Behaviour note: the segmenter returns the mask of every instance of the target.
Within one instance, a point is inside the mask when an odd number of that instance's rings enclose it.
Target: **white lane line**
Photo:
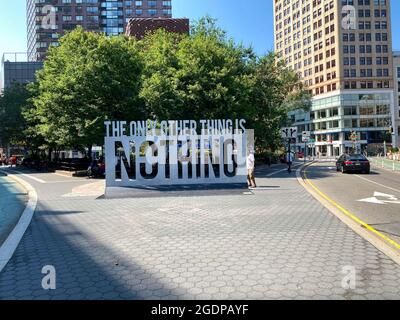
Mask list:
[[[287,171],[287,168],[283,169],[282,169],[274,172],[267,175],[265,176],[268,177],[269,177],[281,172],[286,171]],[[295,168],[300,166],[304,164],[302,162],[301,164],[297,164],[292,166],[292,168]]]
[[[55,172],[52,174],[63,177],[72,178],[70,179],[75,178],[70,175],[61,173],[60,173]]]
[[[39,178],[37,178],[28,174],[24,174],[19,171],[11,170],[9,169],[5,172],[9,172],[21,175],[21,176],[31,179],[40,183],[44,184],[47,182]]]
[[[81,179],[79,180],[65,180],[47,181],[46,184],[52,184],[63,183],[67,183],[84,182],[90,182],[90,180],[87,180]]]
[[[357,177],[364,180],[377,185],[388,189],[396,192],[400,193],[400,190],[387,186],[377,182],[371,180],[366,178],[359,175],[354,175]]]

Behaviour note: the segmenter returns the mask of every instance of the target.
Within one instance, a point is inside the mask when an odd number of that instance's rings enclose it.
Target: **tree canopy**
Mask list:
[[[27,95],[26,89],[16,88],[15,94],[5,94],[0,100],[0,110],[8,108],[14,112],[6,115],[0,113],[0,121],[7,124],[0,131],[3,142],[23,138],[21,134],[31,141],[32,148],[82,148],[103,144],[103,120],[142,120],[223,119],[246,118],[248,128],[255,128],[256,145],[260,148],[274,150],[280,144],[279,129],[287,120],[287,111],[296,108],[306,108],[308,99],[296,74],[288,69],[272,53],[259,57],[251,49],[235,43],[224,31],[217,27],[215,20],[206,17],[194,24],[189,35],[178,35],[159,30],[139,41],[125,36],[108,37],[103,34],[88,32],[79,27],[61,38],[59,47],[51,47],[43,69],[37,73],[37,83],[30,86]],[[24,130],[15,129],[14,123],[23,123]],[[27,100],[33,102],[22,111]]]
[[[5,90],[0,96],[0,141],[1,145],[6,146],[13,144],[25,145],[26,141],[24,133],[26,126],[25,118],[23,116],[23,112],[27,106],[30,94],[25,85],[20,84],[16,84]]]
[[[142,67],[136,42],[126,37],[113,37],[109,38],[101,34],[85,32],[82,28],[78,28],[62,38],[58,47],[52,47],[49,52],[49,56],[44,65],[44,69],[39,72],[37,77],[38,81],[37,94],[33,100],[39,121],[36,129],[52,144],[68,147],[75,147],[90,146],[94,144],[102,144],[103,124],[105,119],[134,119],[146,116],[139,100],[140,78]]]

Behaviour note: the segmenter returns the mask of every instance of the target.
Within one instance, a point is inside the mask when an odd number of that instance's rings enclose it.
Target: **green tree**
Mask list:
[[[147,36],[140,42],[141,51],[141,59],[144,65],[142,77],[142,86],[140,90],[140,96],[143,100],[146,109],[150,117],[157,119],[173,119],[173,114],[179,113],[179,109],[186,103],[180,99],[177,90],[177,83],[176,74],[179,69],[179,62],[177,56],[178,46],[183,36],[170,33],[163,30],[159,30],[156,32]]]
[[[247,64],[251,51],[241,46],[236,45],[233,41],[227,38],[224,32],[217,27],[214,20],[210,18],[203,18],[193,26],[190,36],[182,37],[169,34],[164,31],[159,31],[143,40],[143,51],[145,66],[143,77],[143,86],[140,93],[145,102],[147,107],[155,118],[174,119],[229,118],[241,117],[245,113],[248,90],[248,71]]]
[[[260,58],[254,59],[251,64],[252,69],[250,103],[252,107],[247,115],[248,125],[255,130],[255,142],[257,147],[264,150],[276,150],[281,143],[280,132],[281,127],[288,124],[288,112],[297,109],[308,109],[310,96],[304,89],[296,73],[288,69],[282,61],[279,61],[272,52]]]
[[[305,93],[296,74],[288,69],[271,54],[258,58],[251,49],[237,44],[218,28],[214,19],[207,17],[195,23],[189,35],[178,35],[159,30],[138,41],[122,36],[112,37],[83,31],[80,27],[61,38],[60,46],[51,48],[43,70],[38,73],[38,84],[30,88],[34,107],[23,113],[30,127],[25,132],[37,147],[54,149],[61,148],[90,148],[94,144],[102,145],[103,140],[103,120],[176,119],[201,119],[246,118],[248,128],[255,128],[257,146],[262,149],[275,149],[280,145],[279,129],[286,121],[288,111],[297,108],[306,108],[308,97]]]
[[[59,46],[51,48],[43,70],[38,73],[38,95],[32,100],[36,108],[34,118],[39,121],[37,128],[49,145],[81,149],[86,147],[90,150],[93,144],[101,145],[103,141],[104,123],[105,119],[122,120],[139,119],[146,116],[139,97],[141,66],[136,40],[125,37],[107,37],[102,34],[86,32],[80,27],[61,38]]]
[[[29,97],[26,106],[22,112],[26,125],[23,133],[27,142],[27,146],[29,150],[30,155],[37,159],[41,155],[45,155],[46,150],[56,150],[58,145],[54,144],[49,144],[46,140],[43,134],[41,133],[39,125],[41,124],[40,118],[37,112],[36,108],[33,104],[33,100],[37,97],[38,93],[38,83],[36,82],[28,84],[27,89],[29,92]],[[50,153],[47,155],[50,156]]]
[[[5,147],[7,147],[12,144],[15,145],[25,145],[26,141],[23,130],[24,131],[26,127],[26,123],[22,113],[28,104],[29,94],[25,84],[14,84],[5,90],[0,96],[0,144]]]
[[[193,25],[190,36],[182,37],[159,31],[145,38],[141,43],[144,64],[143,85],[140,94],[153,118],[163,119],[242,118],[247,119],[247,127],[255,129],[256,144],[258,148],[274,150],[281,144],[280,127],[286,124],[288,111],[300,108],[307,109],[309,97],[304,90],[296,73],[291,71],[271,53],[258,58],[251,49],[235,44],[233,40],[228,38],[225,32],[216,26],[215,20],[205,17]]]

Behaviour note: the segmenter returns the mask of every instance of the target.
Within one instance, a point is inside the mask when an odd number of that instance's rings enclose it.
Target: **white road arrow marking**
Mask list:
[[[385,203],[396,204],[400,204],[400,201],[384,201]]]
[[[358,200],[358,202],[364,202],[377,204],[384,205],[385,203],[385,202],[380,200],[375,197],[370,197],[372,198],[369,198]]]
[[[374,195],[374,197],[380,197],[387,198],[393,201],[397,201],[398,200],[394,195],[384,194],[386,193],[375,192]]]
[[[374,192],[374,196],[370,198],[366,198],[364,199],[358,200],[358,202],[364,202],[377,204],[381,205],[390,204],[400,204],[400,202],[398,198],[393,195],[391,195],[383,193],[378,192]],[[377,197],[389,199],[387,200],[381,200]]]

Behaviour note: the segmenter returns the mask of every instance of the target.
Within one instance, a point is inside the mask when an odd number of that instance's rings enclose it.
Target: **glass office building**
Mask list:
[[[39,61],[28,61],[28,53],[5,53],[2,58],[1,63],[1,84],[0,88],[5,89],[9,88],[13,83],[25,84],[35,81],[35,72],[43,68],[43,63]]]
[[[311,131],[312,146],[308,152],[310,154],[332,157],[336,157],[345,152],[350,152],[355,148],[359,151],[368,151],[374,153],[383,151],[383,142],[392,143],[392,137],[389,130],[392,123],[392,112],[393,96],[390,92],[380,93],[353,92],[333,95],[325,98],[313,99],[311,111],[307,112],[300,110],[293,111],[289,115],[301,134],[302,131]],[[299,138],[297,144],[299,150],[304,150],[304,145]],[[357,140],[355,143],[351,137],[353,132],[357,132]]]

